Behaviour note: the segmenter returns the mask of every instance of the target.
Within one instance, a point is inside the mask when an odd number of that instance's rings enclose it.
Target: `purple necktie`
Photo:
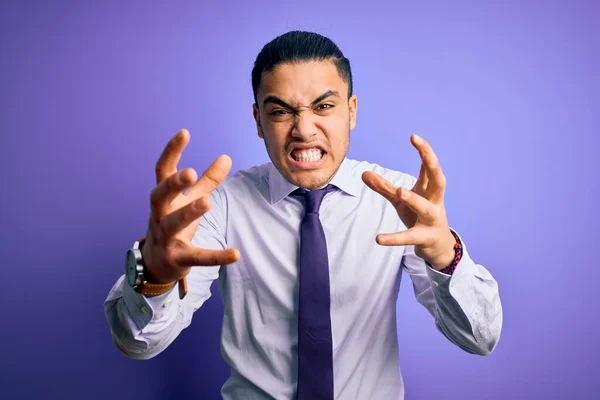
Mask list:
[[[323,229],[319,216],[319,208],[326,193],[334,190],[333,186],[329,185],[323,189],[314,191],[297,190],[296,193],[303,194],[305,201],[305,214],[301,224],[300,266],[299,273],[298,348],[298,377],[297,400],[330,400],[334,399],[332,332],[331,328],[329,270],[326,241]]]

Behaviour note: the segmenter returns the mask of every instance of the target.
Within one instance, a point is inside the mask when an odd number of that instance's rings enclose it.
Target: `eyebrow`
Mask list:
[[[274,103],[286,108],[291,109],[295,109],[295,107],[287,103],[279,98],[275,96],[269,96],[264,99],[263,103],[263,107],[270,103]],[[313,106],[325,99],[329,97],[334,96],[339,98],[339,93],[336,91],[329,90],[324,93],[311,102],[310,106]]]

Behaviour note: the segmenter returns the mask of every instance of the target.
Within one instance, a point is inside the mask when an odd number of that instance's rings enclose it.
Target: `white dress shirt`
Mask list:
[[[224,309],[221,340],[223,357],[231,368],[231,376],[222,387],[223,399],[294,399],[297,382],[297,326],[300,225],[304,210],[302,200],[288,195],[298,187],[285,180],[271,162],[229,176],[211,195],[212,209],[202,217],[193,240],[195,246],[212,249],[237,248],[241,254],[240,260],[234,264],[218,267],[194,267],[188,277],[189,292],[183,300],[179,300],[177,287],[164,295],[148,298],[131,289],[122,276],[111,290],[105,302],[105,311],[116,346],[130,358],[148,359],[162,352],[191,322],[193,315],[210,296],[210,284],[218,278]],[[486,269],[471,259],[463,242],[463,256],[452,276],[434,270],[414,254],[414,246],[382,247],[375,242],[376,234],[401,231],[406,229],[390,202],[361,182],[363,171],[374,171],[396,185],[410,189],[416,180],[413,176],[383,168],[375,164],[345,159],[331,183],[338,189],[324,197],[320,213],[328,247],[333,346],[334,388],[336,399],[404,399],[404,386],[399,367],[396,304],[402,273],[407,272],[412,281],[416,298],[434,318],[438,330],[456,345],[470,353],[486,355],[492,351],[500,338],[502,324],[502,308],[496,281]]]

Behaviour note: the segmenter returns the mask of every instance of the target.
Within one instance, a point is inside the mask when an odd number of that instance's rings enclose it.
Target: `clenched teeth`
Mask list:
[[[323,154],[322,150],[315,148],[310,149],[298,149],[294,150],[291,154],[293,158],[297,161],[304,162],[312,162],[320,160],[322,158]]]

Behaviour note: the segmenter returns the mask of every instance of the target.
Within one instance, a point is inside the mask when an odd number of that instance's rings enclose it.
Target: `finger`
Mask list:
[[[157,183],[159,183],[166,179],[177,171],[177,165],[181,157],[182,152],[189,142],[190,136],[189,131],[182,128],[174,137],[170,139],[160,156],[155,167]]]
[[[233,263],[239,260],[240,254],[238,249],[210,250],[192,247],[192,249],[182,250],[176,253],[173,257],[173,263],[177,266],[184,268],[198,266],[210,266],[225,265]]]
[[[418,216],[419,220],[426,222],[432,222],[435,218],[433,207],[434,207],[433,203],[428,200],[422,196],[409,190],[401,187],[397,189],[397,195],[401,202],[406,205]]]
[[[152,214],[159,220],[165,216],[168,212],[169,206],[174,199],[186,188],[197,181],[197,172],[193,169],[189,168],[177,172],[161,182],[153,189],[150,196],[151,208]]]
[[[362,179],[365,184],[370,188],[381,195],[393,204],[397,206],[398,199],[396,193],[397,188],[391,183],[379,175],[371,171],[367,171],[362,174]]]
[[[221,155],[206,169],[199,180],[185,194],[194,198],[203,197],[209,194],[227,177],[232,165],[232,159],[227,155]]]
[[[428,197],[433,201],[437,202],[443,200],[443,196],[446,185],[446,180],[441,168],[437,157],[429,143],[424,139],[417,135],[413,134],[411,137],[411,141],[414,147],[418,150],[429,181],[428,186]]]
[[[210,209],[210,202],[208,196],[195,200],[173,212],[168,215],[161,221],[161,225],[160,227],[161,231],[166,238],[172,237],[186,228],[193,222],[199,218]]]
[[[427,242],[427,233],[425,229],[421,228],[412,228],[401,232],[382,234],[378,234],[376,238],[376,242],[380,245],[385,246],[396,246],[417,245],[421,245]]]
[[[421,164],[421,165],[418,178],[413,187],[412,190],[421,195],[425,195],[427,189],[428,183],[428,179],[425,168],[423,164]]]

